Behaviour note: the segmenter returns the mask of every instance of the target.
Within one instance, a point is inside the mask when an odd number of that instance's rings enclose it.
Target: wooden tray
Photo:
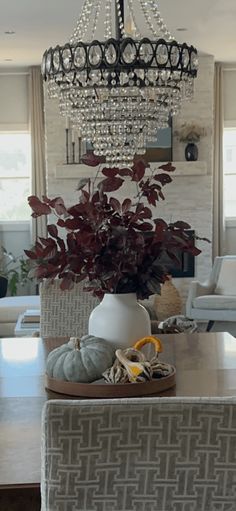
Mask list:
[[[57,393],[79,397],[100,398],[110,398],[144,396],[155,394],[158,394],[167,390],[174,386],[176,381],[176,371],[174,366],[171,366],[172,370],[172,373],[166,377],[160,379],[156,379],[143,383],[115,384],[106,383],[104,380],[100,380],[93,383],[78,383],[50,378],[46,373],[45,378],[45,384],[46,388]]]

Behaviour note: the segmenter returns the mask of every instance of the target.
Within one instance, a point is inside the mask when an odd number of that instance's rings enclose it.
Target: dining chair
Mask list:
[[[44,338],[57,336],[58,337],[82,336],[88,334],[88,322],[89,316],[93,309],[99,302],[97,298],[93,297],[90,292],[83,291],[83,287],[84,283],[75,284],[72,290],[61,290],[60,285],[60,281],[59,279],[52,282],[44,281],[40,284],[40,332],[40,336]]]
[[[42,419],[42,476],[41,485],[42,511],[217,511],[236,511],[236,398],[188,398],[148,397],[142,398],[98,400],[48,400],[44,407]]]

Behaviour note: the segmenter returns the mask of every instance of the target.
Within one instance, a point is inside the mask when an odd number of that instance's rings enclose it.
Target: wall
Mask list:
[[[193,101],[184,105],[181,115],[174,119],[174,133],[183,122],[193,122],[206,128],[207,135],[201,141],[199,147],[199,162],[184,162],[184,150],[185,144],[179,142],[178,138],[174,134],[173,145],[173,160],[177,163],[178,173],[171,184],[164,190],[166,198],[164,202],[159,203],[154,215],[163,217],[167,222],[181,219],[189,222],[197,235],[212,239],[212,166],[213,122],[213,92],[214,60],[212,56],[204,55],[200,59],[199,74],[195,84],[195,95]],[[45,95],[46,143],[47,165],[47,184],[49,196],[55,196],[62,195],[68,205],[72,204],[77,201],[78,195],[76,188],[80,176],[93,172],[78,165],[63,165],[65,161],[65,119],[59,116],[57,100],[48,100],[47,93]],[[198,246],[202,249],[202,254],[196,258],[196,277],[202,280],[208,277],[211,267],[211,245],[205,242],[198,242]],[[176,279],[175,283],[179,288],[184,300],[188,289],[189,279]],[[129,193],[128,183],[124,194]]]

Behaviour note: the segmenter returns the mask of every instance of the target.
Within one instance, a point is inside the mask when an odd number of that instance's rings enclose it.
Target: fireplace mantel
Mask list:
[[[60,164],[56,166],[56,179],[76,179],[86,177],[94,177],[99,167],[89,167],[83,164]],[[207,175],[207,165],[205,161],[195,161],[191,162],[183,161],[172,162],[176,169],[172,176],[187,176],[189,177],[199,175]],[[156,163],[151,163],[151,168],[157,169],[163,163],[158,162]],[[148,169],[147,174],[148,176]]]

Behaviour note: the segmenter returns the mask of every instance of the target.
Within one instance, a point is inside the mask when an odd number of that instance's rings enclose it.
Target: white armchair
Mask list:
[[[196,281],[191,282],[186,305],[186,316],[189,318],[201,321],[208,321],[207,332],[211,329],[215,321],[236,322],[236,256],[224,256],[222,257],[216,257],[213,266],[209,279],[206,283],[201,284],[200,282]]]

